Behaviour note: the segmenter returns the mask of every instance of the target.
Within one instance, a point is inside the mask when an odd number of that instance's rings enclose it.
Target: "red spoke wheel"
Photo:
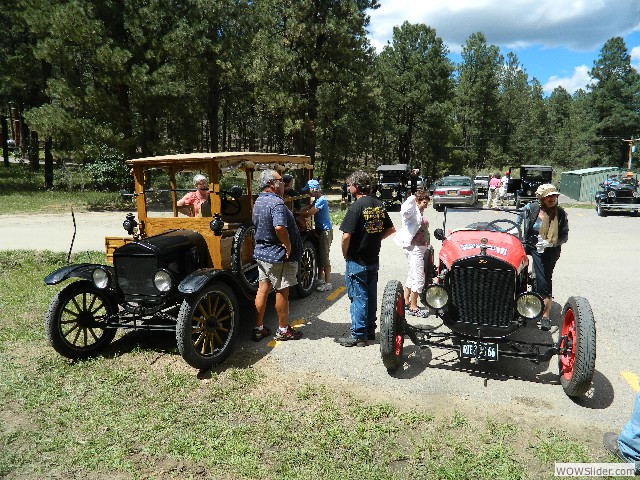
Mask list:
[[[558,361],[560,380],[565,393],[569,396],[582,396],[589,390],[595,368],[596,352],[596,333],[595,322],[589,302],[584,297],[570,297],[563,309],[563,319],[560,332],[559,351],[559,357]]]
[[[381,313],[380,342],[380,350],[383,363],[388,371],[394,371],[402,364],[402,360],[404,336],[404,325],[405,321],[404,314],[404,296],[402,284],[395,280],[390,280],[386,285],[384,290]]]

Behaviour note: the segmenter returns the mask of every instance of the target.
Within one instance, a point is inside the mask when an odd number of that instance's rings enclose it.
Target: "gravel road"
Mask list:
[[[593,209],[567,208],[571,238],[564,248],[554,276],[555,305],[552,332],[539,332],[535,327],[527,327],[528,335],[546,342],[556,338],[561,307],[570,296],[583,296],[590,302],[597,323],[597,357],[594,387],[587,397],[576,401],[567,397],[558,382],[556,357],[547,364],[537,365],[526,360],[502,359],[498,363],[476,364],[458,361],[456,353],[429,348],[419,349],[406,338],[403,369],[393,375],[388,374],[381,361],[378,341],[365,348],[343,348],[333,340],[349,331],[349,302],[344,292],[344,265],[339,246],[340,233],[336,227],[331,255],[333,292],[315,293],[303,301],[291,300],[290,317],[304,333],[303,339],[296,342],[251,342],[248,337],[251,320],[245,322],[247,331],[236,347],[237,355],[251,355],[258,361],[270,362],[287,375],[312,376],[332,384],[360,390],[378,400],[386,398],[450,408],[474,409],[480,412],[501,411],[547,423],[568,422],[598,431],[619,428],[629,417],[638,386],[638,340],[640,327],[637,318],[637,273],[640,269],[640,218],[621,215],[599,218]],[[43,249],[68,252],[73,232],[73,223],[70,215],[0,215],[0,249]],[[76,213],[77,232],[73,250],[104,250],[104,235],[123,235],[122,223],[126,213]],[[394,279],[404,282],[406,275],[406,261],[400,248],[389,238],[383,243],[379,287],[379,301],[386,282]],[[429,207],[427,213],[432,229],[441,226],[443,215]],[[265,322],[272,326],[277,322],[271,305]],[[400,226],[399,212],[391,212],[395,226]],[[423,323],[435,324],[436,319],[428,318]],[[440,243],[434,239],[436,254]],[[497,216],[495,212],[482,213]]]

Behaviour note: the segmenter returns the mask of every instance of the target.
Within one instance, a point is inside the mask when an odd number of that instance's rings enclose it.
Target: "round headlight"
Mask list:
[[[634,191],[633,194],[632,194],[634,198],[638,198],[640,196],[640,192],[636,191]]]
[[[516,308],[519,315],[523,317],[528,319],[532,319],[538,317],[542,313],[543,309],[543,302],[541,298],[537,295],[532,293],[525,293],[518,297],[516,301]]]
[[[169,291],[172,287],[172,278],[169,272],[165,270],[160,270],[155,273],[154,278],[154,284],[157,289],[161,292],[165,292]]]
[[[616,195],[615,191],[611,190],[610,190],[607,195],[611,198],[615,198],[616,196]]]
[[[99,267],[94,269],[92,273],[92,278],[94,283],[97,288],[102,289],[109,287],[109,273],[104,269]]]
[[[428,287],[425,293],[425,299],[428,306],[434,309],[438,310],[443,308],[448,302],[448,294],[445,288],[441,286],[437,285],[433,285]]]

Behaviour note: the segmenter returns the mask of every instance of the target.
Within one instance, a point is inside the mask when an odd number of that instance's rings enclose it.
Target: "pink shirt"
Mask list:
[[[197,216],[201,206],[208,198],[209,191],[204,199],[199,193],[199,191],[195,191],[185,194],[181,201],[185,205],[194,204],[194,211]]]
[[[497,178],[493,177],[490,181],[489,184],[489,188],[494,189],[498,188],[501,186],[501,182],[499,178]]]

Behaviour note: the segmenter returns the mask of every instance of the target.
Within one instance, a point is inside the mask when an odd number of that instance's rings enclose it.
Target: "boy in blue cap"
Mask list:
[[[333,228],[330,217],[328,200],[322,194],[318,180],[310,179],[301,191],[308,191],[315,199],[314,203],[303,213],[308,217],[312,215],[314,216],[315,229],[318,235],[319,241],[318,276],[318,283],[317,290],[322,292],[332,290],[332,286],[330,276],[331,272],[330,255],[330,248],[333,238]],[[324,272],[324,279],[321,277]]]

